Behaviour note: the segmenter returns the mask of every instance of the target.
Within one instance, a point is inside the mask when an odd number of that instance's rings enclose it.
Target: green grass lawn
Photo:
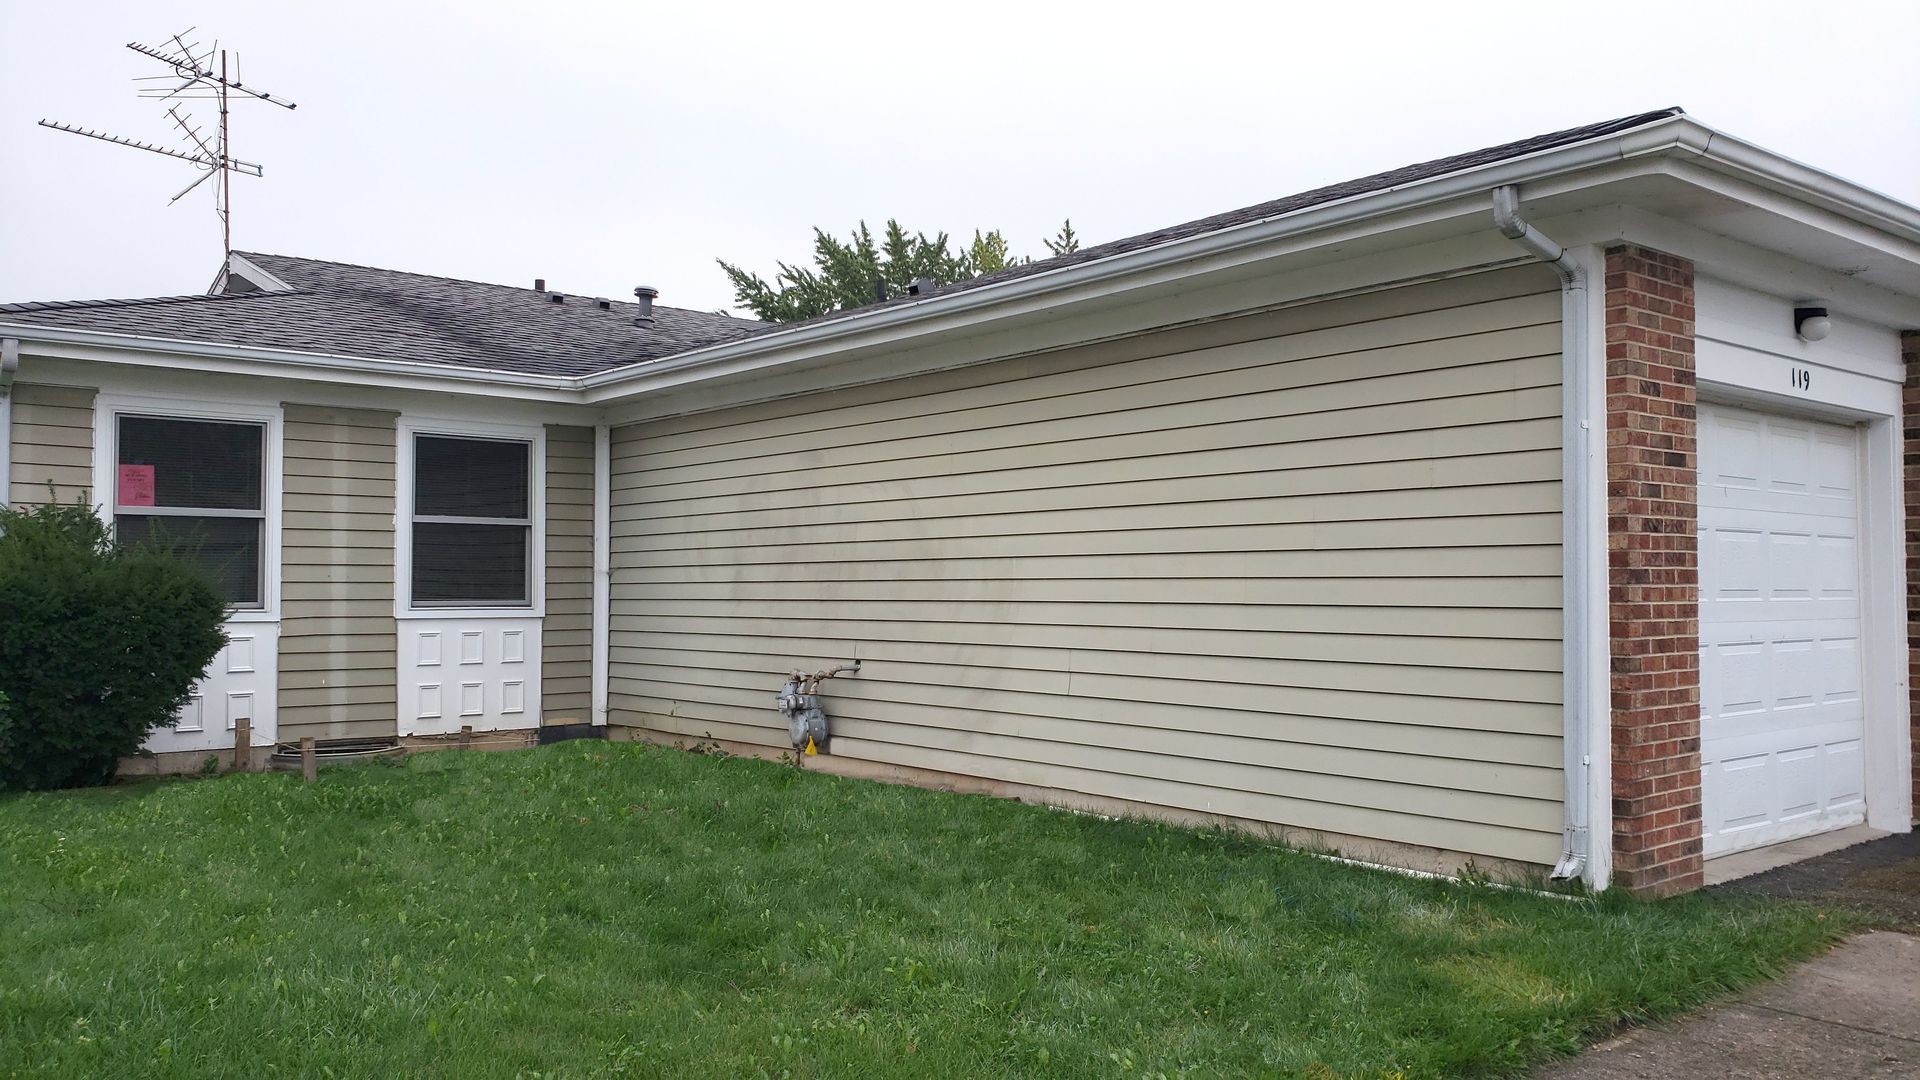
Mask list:
[[[0,1076],[797,1076],[1430,1076],[1511,1074],[1625,1021],[1670,1015],[1818,951],[1842,927],[1806,906],[1694,896],[1650,905],[1616,897],[1570,902],[1366,871],[1218,833],[1065,814],[1009,802],[820,776],[776,764],[620,744],[576,742],[524,753],[426,753],[396,765],[337,767],[309,787],[293,775],[250,775],[0,799]]]

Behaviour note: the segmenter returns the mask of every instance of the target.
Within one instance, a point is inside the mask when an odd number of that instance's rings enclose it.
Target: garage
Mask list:
[[[1865,820],[1860,437],[1852,426],[1703,402],[1699,410],[1699,503],[1702,827],[1703,853],[1710,857],[1858,824]]]

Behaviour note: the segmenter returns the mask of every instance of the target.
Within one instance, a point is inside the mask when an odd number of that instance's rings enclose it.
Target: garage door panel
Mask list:
[[[1863,714],[1856,435],[1844,426],[1721,407],[1702,407],[1700,448],[1701,722],[1705,851],[1713,855],[1852,824],[1863,818]]]

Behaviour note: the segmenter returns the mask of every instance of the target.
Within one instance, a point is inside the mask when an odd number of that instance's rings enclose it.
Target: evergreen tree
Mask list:
[[[772,281],[723,260],[717,260],[734,288],[736,302],[759,318],[774,322],[795,322],[871,303],[885,296],[900,296],[914,280],[925,279],[944,285],[1030,262],[1029,258],[1013,256],[1002,232],[975,230],[972,242],[956,253],[947,234],[908,233],[895,219],[888,219],[883,235],[877,239],[863,220],[843,241],[815,227],[811,267],[780,262]],[[1078,241],[1068,222],[1055,239],[1044,242],[1053,255],[1077,250]]]
[[[1079,251],[1079,239],[1071,225],[1070,218],[1063,222],[1062,230],[1052,239],[1043,241],[1052,256],[1059,256]]]

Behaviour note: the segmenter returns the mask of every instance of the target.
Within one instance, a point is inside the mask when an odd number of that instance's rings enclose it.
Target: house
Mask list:
[[[1011,795],[1065,806],[1253,826],[1400,866],[1530,868],[1657,893],[1696,887],[1714,857],[1837,829],[1909,830],[1917,785],[1907,620],[1920,616],[1920,211],[1705,126],[1676,109],[1646,113],[1371,176],[790,327],[633,303],[257,254],[233,254],[206,296],[0,306],[11,499],[89,497],[136,535],[160,519],[201,528],[233,605],[232,637],[187,713],[150,748],[195,762],[246,718],[261,750],[300,738],[413,742],[583,720],[627,737],[792,752],[774,696],[789,671],[862,663],[825,687],[833,738],[808,767]]]

